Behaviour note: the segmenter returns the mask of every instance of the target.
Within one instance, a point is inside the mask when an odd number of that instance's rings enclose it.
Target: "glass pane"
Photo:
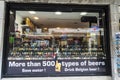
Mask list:
[[[8,59],[7,64],[7,70],[6,74],[11,75],[23,76],[27,75],[36,76],[58,76],[63,75],[61,76],[76,75],[105,75],[109,72],[107,67],[108,65],[107,57],[105,51],[106,50],[105,45],[105,34],[104,36],[105,28],[104,23],[105,15],[104,13],[94,12],[62,12],[34,11],[17,11],[15,12],[10,14],[10,18],[9,37],[9,51],[7,59]]]
[[[81,12],[57,12],[59,13],[51,12],[32,12],[32,10],[30,14],[30,11],[16,11],[15,26],[12,31],[11,33],[10,31],[9,43],[11,46],[10,50],[9,51],[9,55],[8,59],[11,60],[24,60],[31,59],[29,60],[50,59],[55,59],[53,58],[62,59],[100,59],[98,58],[104,59],[106,58],[106,54],[104,52],[103,37],[104,39],[104,31],[103,26],[100,26],[100,24],[99,13]]]

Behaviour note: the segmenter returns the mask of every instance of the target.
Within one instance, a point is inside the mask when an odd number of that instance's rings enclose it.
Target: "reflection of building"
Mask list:
[[[104,59],[108,58],[107,59],[107,71],[110,73],[108,70],[110,70],[108,66],[110,66],[110,64],[108,64],[110,61],[110,52],[113,53],[112,50],[114,48],[111,48],[111,51],[110,51],[109,36],[112,36],[111,38],[115,37],[113,32],[112,35],[108,32],[112,32],[120,30],[116,28],[113,26],[117,26],[117,16],[112,14],[117,14],[117,11],[113,11],[118,9],[112,9],[113,7],[116,8],[116,7],[118,3],[116,3],[118,1],[112,1],[115,2],[115,3],[110,3],[113,2],[108,0],[108,2],[105,1],[105,4],[110,4],[111,15],[116,17],[115,18],[111,17],[110,18],[114,21],[110,21],[112,23],[111,31],[109,31],[109,22],[109,17],[105,15],[109,15],[106,13],[100,13],[97,19],[99,19],[99,21],[97,21],[97,24],[99,24],[101,32],[94,32],[94,31],[89,33],[89,26],[88,26],[85,28],[84,26],[88,24],[81,24],[81,28],[78,28],[78,22],[73,24],[71,24],[72,22],[64,24],[62,21],[64,19],[59,19],[61,26],[58,26],[57,24],[53,24],[52,23],[52,28],[52,29],[46,26],[44,26],[41,23],[39,27],[43,26],[42,27],[40,30],[39,28],[35,30],[36,27],[30,27],[30,30],[29,28],[24,32],[22,32],[22,28],[20,27],[21,25],[19,21],[21,21],[20,14],[18,18],[18,16],[16,16],[16,22],[17,22],[19,27],[18,28],[20,32],[20,34],[18,33],[15,34],[20,36],[16,38],[12,38],[12,41],[16,40],[15,41],[15,43],[18,45],[13,45],[10,47],[13,48],[13,53],[12,51],[12,49],[11,49],[9,54],[11,54],[7,56],[11,56],[7,59],[12,60],[17,59],[18,61],[22,59],[31,60],[31,56],[34,60],[35,59],[39,58],[40,60],[44,58],[49,59],[54,56],[54,49],[57,48],[59,49],[59,55],[57,55],[59,60],[66,59],[78,59],[85,56],[87,57],[82,59],[89,59],[91,58],[98,59],[102,57],[104,56]],[[66,2],[70,0],[65,0],[67,1],[63,1],[64,2],[72,4],[80,2],[80,4],[86,2],[84,3],[90,2],[91,4],[91,0],[84,1],[84,0],[79,1],[71,0],[70,2]],[[116,70],[115,64],[114,64],[112,68],[113,68],[113,73],[112,77],[116,79],[114,80],[118,80],[117,75],[116,71],[114,75],[114,71]],[[9,47],[4,48],[5,51],[3,52],[8,55],[10,44]],[[11,30],[13,34],[14,32],[14,26],[12,26],[11,28],[10,26],[10,32]],[[105,80],[107,80],[111,78],[111,76],[110,75],[105,77]],[[18,10],[18,7],[15,8],[15,6],[13,10],[11,6],[10,9],[12,9],[14,15],[14,9]],[[21,10],[26,6],[22,5],[22,6],[16,5],[19,6]],[[112,55],[112,62],[115,63],[114,57],[114,55]],[[66,29],[66,25],[68,26],[69,24],[69,30],[64,30],[62,29]],[[7,32],[8,29],[5,29],[5,35],[9,34]],[[94,2],[92,3],[102,4],[100,0],[99,2]],[[7,42],[7,36],[5,36],[5,43]],[[4,60],[5,62],[7,55],[2,55],[5,56]],[[10,20],[11,22],[9,23],[14,23],[14,20]],[[7,68],[3,73],[5,74],[7,72]],[[104,77],[102,77],[96,76],[99,78],[104,79]],[[107,6],[105,10],[102,11],[108,12],[107,11]],[[47,0],[50,2],[55,3],[51,0]],[[45,24],[47,22],[45,21],[41,22]],[[89,25],[92,25],[91,21],[90,20]],[[38,7],[37,9],[34,10],[40,11]],[[49,33],[48,32],[53,29],[54,30]],[[21,12],[18,11],[18,13],[16,10],[16,14]],[[9,45],[7,44],[3,44],[6,46],[8,46]],[[5,26],[9,26],[9,24],[6,24]],[[71,29],[72,26],[76,26],[75,27]],[[92,80],[94,79],[94,76],[92,76]],[[60,1],[56,3],[58,3],[63,2],[61,1]],[[94,5],[92,10],[94,11]],[[57,19],[55,18],[53,19],[57,21]],[[35,8],[36,6],[39,7],[37,5],[33,7]],[[7,20],[10,21],[7,19],[5,22],[7,23]],[[62,7],[62,5],[60,9],[61,11]],[[24,15],[28,14],[27,12],[26,14],[22,14]],[[90,73],[90,74],[95,75],[95,74]],[[9,75],[8,73],[7,75],[3,75],[5,76]],[[5,1],[1,1],[0,3],[3,2]],[[55,62],[51,63],[53,65],[54,63]],[[101,75],[105,75],[103,74],[98,74]],[[100,7],[96,7],[96,9],[98,8]],[[72,15],[69,17],[73,17]],[[57,26],[58,28],[56,30],[56,28]],[[39,19],[43,20],[42,18]],[[3,5],[2,3],[1,7]],[[105,7],[106,6],[102,5],[103,6]],[[50,10],[54,8],[49,9]],[[76,9],[75,9],[76,11],[78,10]],[[69,10],[67,11],[68,13],[69,11]],[[4,16],[9,16],[7,15],[6,15]],[[31,17],[33,17],[32,14]],[[49,20],[51,20],[50,17]],[[61,36],[61,38],[58,37]],[[80,79],[82,78],[80,77],[79,77]],[[73,9],[72,9],[71,10],[75,10]],[[54,27],[53,26],[56,26],[56,27]],[[43,31],[43,35],[42,33]],[[97,52],[97,56],[96,54]],[[90,79],[91,80],[91,76]]]

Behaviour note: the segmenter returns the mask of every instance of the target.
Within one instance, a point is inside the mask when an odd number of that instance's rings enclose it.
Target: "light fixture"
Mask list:
[[[49,28],[44,28],[44,30],[47,30]]]
[[[36,14],[36,12],[34,11],[29,11],[30,14]]]
[[[10,13],[10,14],[14,14],[11,10]]]
[[[34,19],[38,20],[39,18],[38,17],[34,17]]]
[[[57,15],[61,15],[63,13],[59,11],[56,11],[55,14]]]
[[[80,15],[87,15],[87,12],[81,12]]]
[[[58,29],[60,29],[60,27],[55,28]]]

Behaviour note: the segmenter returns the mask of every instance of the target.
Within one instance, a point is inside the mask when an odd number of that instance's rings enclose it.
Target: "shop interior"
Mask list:
[[[104,26],[101,26],[101,23],[103,19],[99,17],[100,15],[99,13],[95,12],[62,12],[58,11],[54,12],[36,11],[17,11],[15,12],[14,27],[10,25],[9,32],[10,32],[9,37],[9,45],[10,47],[8,56],[8,60],[31,60],[50,59],[104,59],[106,58],[106,54],[104,50]],[[12,15],[14,14],[11,10],[10,14]]]

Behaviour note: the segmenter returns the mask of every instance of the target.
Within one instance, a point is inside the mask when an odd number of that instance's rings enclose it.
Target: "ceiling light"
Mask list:
[[[61,15],[63,13],[59,11],[58,11],[54,13],[57,15]]]
[[[57,29],[60,29],[60,27],[57,27]]]
[[[80,15],[87,15],[87,12],[81,12]]]
[[[13,14],[12,10],[11,12],[10,10],[10,14]]]
[[[47,28],[44,28],[44,30],[47,30]]]
[[[38,20],[39,18],[38,17],[34,17],[34,19]]]
[[[30,14],[36,14],[36,12],[34,11],[29,11]]]

